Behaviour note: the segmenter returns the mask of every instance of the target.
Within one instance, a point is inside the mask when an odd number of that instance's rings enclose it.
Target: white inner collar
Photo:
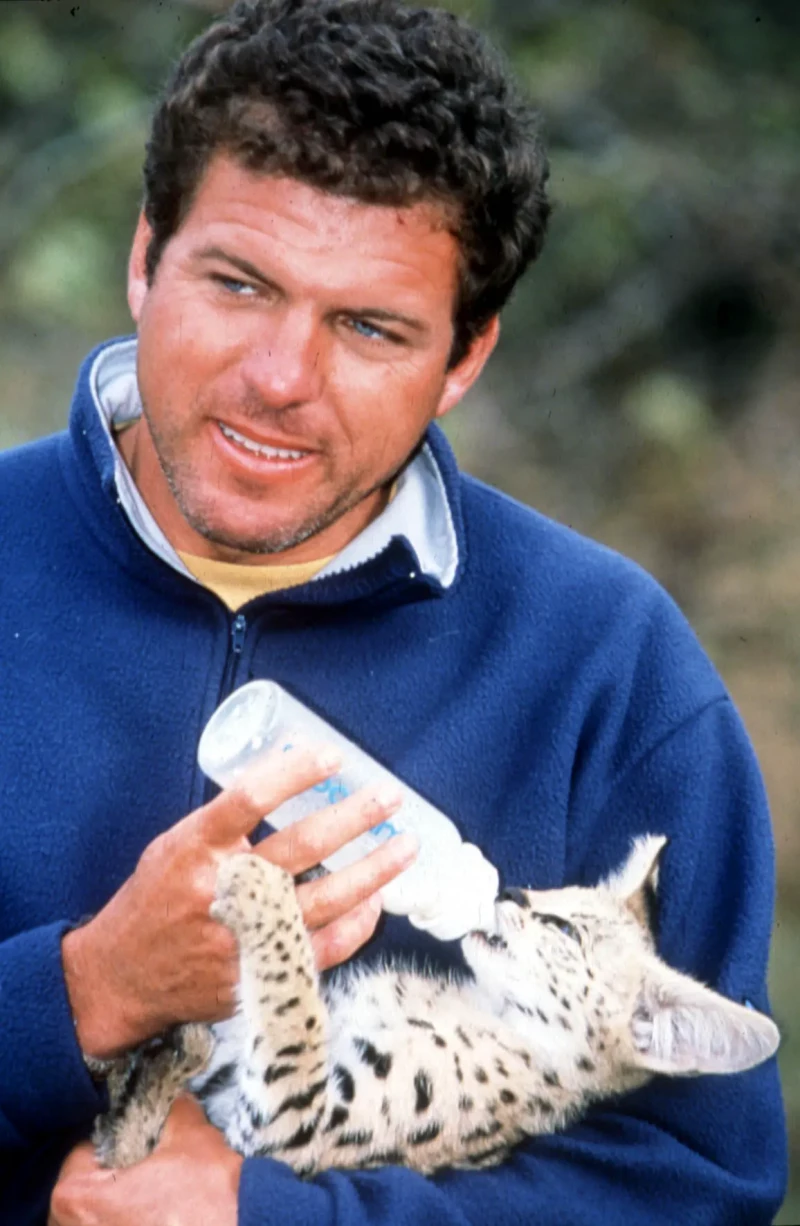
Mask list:
[[[418,557],[422,573],[434,578],[446,589],[453,582],[458,562],[458,544],[441,473],[429,445],[425,444],[417,456],[398,478],[395,496],[383,512],[329,562],[315,578],[349,571],[375,557],[388,546],[393,537],[404,536]],[[94,402],[114,454],[116,486],[119,500],[134,529],[147,546],[170,566],[196,582],[154,519],[137,488],[113,439],[112,428],[137,419],[142,411],[136,375],[136,339],[110,342],[96,357],[90,373],[90,386]]]

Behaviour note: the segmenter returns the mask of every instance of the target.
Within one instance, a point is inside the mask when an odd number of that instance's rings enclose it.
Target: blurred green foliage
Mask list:
[[[800,1008],[793,980],[800,939],[800,506],[796,488],[800,461],[800,277],[800,5],[787,0],[453,0],[450,5],[492,28],[541,107],[551,153],[555,213],[546,250],[504,317],[503,340],[486,379],[447,427],[464,465],[490,482],[639,559],[666,585],[689,615],[739,703],[763,763],[775,814],[780,890],[772,968],[773,1001],[786,1035],[781,1056],[792,1132],[794,1169],[800,1168]],[[63,426],[77,364],[91,344],[130,328],[124,294],[126,252],[138,209],[142,153],[155,94],[173,58],[222,5],[204,0],[4,0],[0,13],[0,448]],[[779,1223],[800,1222],[800,1176],[796,1175]]]

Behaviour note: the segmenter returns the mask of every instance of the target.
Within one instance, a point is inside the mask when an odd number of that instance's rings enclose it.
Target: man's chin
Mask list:
[[[283,555],[292,553],[301,546],[311,541],[340,517],[336,515],[322,516],[302,524],[274,524],[267,529],[263,523],[255,526],[251,523],[226,520],[216,517],[190,514],[183,508],[183,516],[196,535],[202,539],[207,548],[203,552],[222,561],[256,564],[260,561],[279,563]],[[321,546],[320,556],[326,552]],[[287,564],[294,559],[287,556]]]
[[[260,561],[278,563],[286,553],[292,555],[293,551],[317,535],[315,530],[299,533],[263,535],[263,531],[258,535],[237,531],[214,529],[199,532],[208,548],[210,555],[222,561],[237,562],[244,564],[256,564]],[[287,564],[291,561],[292,557],[286,557]]]

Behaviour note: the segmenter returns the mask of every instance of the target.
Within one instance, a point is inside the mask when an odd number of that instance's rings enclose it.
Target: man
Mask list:
[[[634,566],[460,474],[434,420],[450,410],[478,376],[498,337],[498,313],[544,236],[546,167],[531,115],[482,38],[451,17],[385,0],[265,0],[236,6],[185,53],[155,117],[145,172],[145,201],[129,264],[129,299],[139,339],[112,342],[89,357],[80,376],[68,433],[3,456],[0,507],[5,583],[0,620],[4,850],[0,870],[0,1133],[4,1222],[75,1224],[449,1223],[769,1223],[783,1192],[785,1139],[775,1062],[738,1077],[658,1084],[593,1114],[570,1132],[526,1144],[500,1169],[424,1178],[399,1168],[302,1180],[268,1157],[241,1161],[188,1097],[177,1104],[155,1153],[127,1172],[100,1171],[84,1138],[106,1098],[97,1064],[180,1020],[226,1017],[235,1005],[236,949],[207,913],[219,858],[245,846],[263,814],[333,769],[322,750],[288,758],[240,792],[215,798],[194,763],[199,731],[222,697],[254,675],[277,679],[447,812],[511,882],[541,887],[594,881],[620,860],[636,832],[668,835],[660,887],[659,950],[667,960],[762,1010],[772,902],[772,847],[764,793],[746,737],[717,676],[671,601]],[[405,951],[457,966],[458,950],[423,938],[402,918],[377,918],[376,893],[414,854],[397,840],[347,872],[299,888],[320,964]],[[300,874],[396,804],[364,796],[257,843],[260,853]]]

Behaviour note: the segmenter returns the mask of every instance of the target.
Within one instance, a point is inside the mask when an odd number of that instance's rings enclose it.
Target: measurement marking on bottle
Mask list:
[[[313,791],[318,792],[323,794],[329,804],[333,804],[348,797],[351,794],[342,781],[334,776],[318,784],[313,786]]]
[[[386,841],[390,838],[400,833],[394,825],[389,820],[385,820],[369,830],[371,834],[382,842]]]

